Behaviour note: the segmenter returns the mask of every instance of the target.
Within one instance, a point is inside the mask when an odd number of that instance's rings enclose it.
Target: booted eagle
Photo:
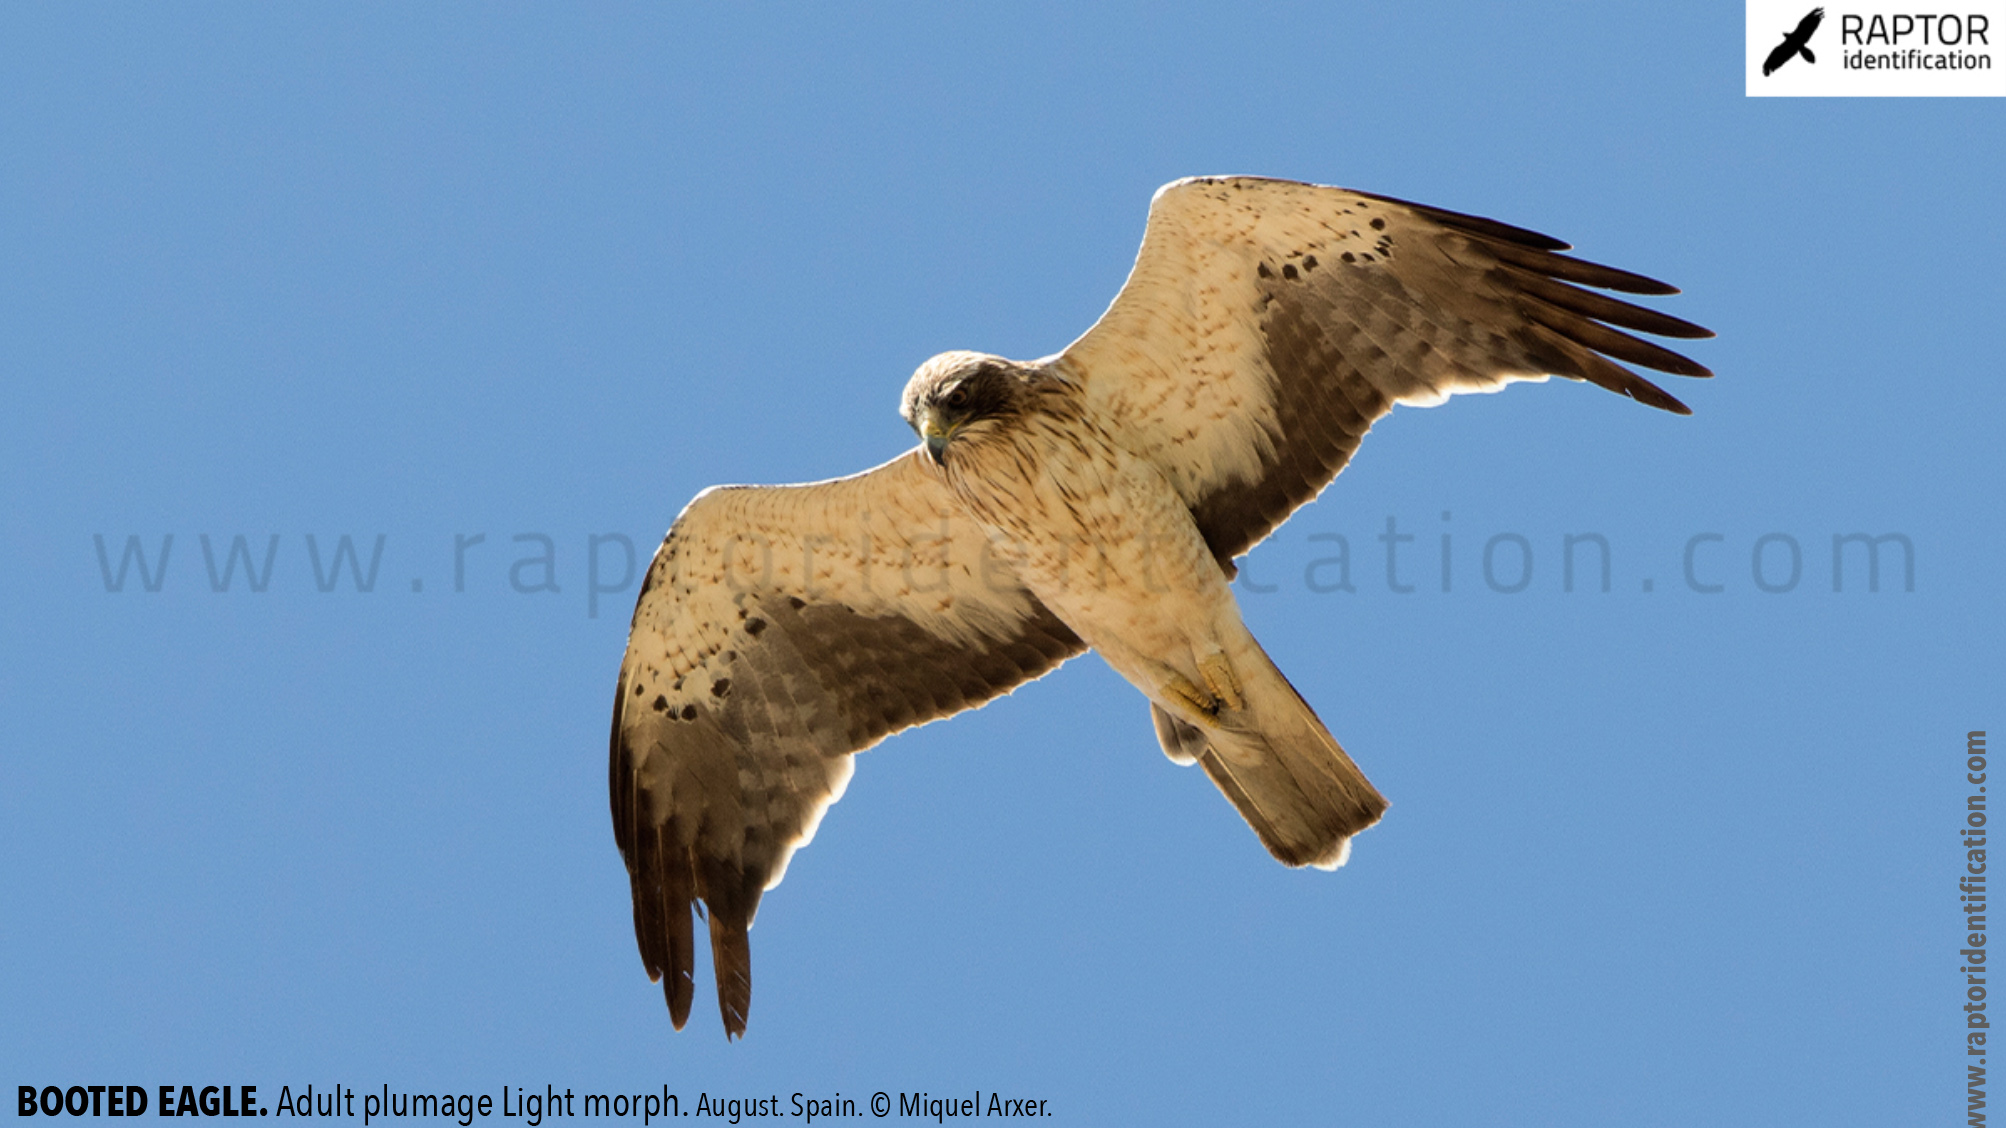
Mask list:
[[[1687,415],[1680,401],[1618,362],[1691,377],[1711,374],[1695,362],[1622,330],[1686,339],[1712,336],[1699,326],[1596,293],[1676,294],[1667,284],[1563,255],[1566,243],[1503,223],[1344,189],[1253,177],[1178,180],[1155,194],[1137,264],[1111,307],[1086,334],[1055,356],[1026,362],[965,351],[932,357],[909,380],[899,409],[920,440],[916,448],[856,476],[806,485],[709,488],[686,506],[653,559],[638,598],[611,719],[610,793],[615,836],[629,872],[639,953],[681,1029],[694,994],[693,909],[703,902],[726,1035],[742,1036],[750,1001],[749,929],[759,902],[850,782],[854,755],[897,731],[978,706],[1092,648],[1148,699],[1157,739],[1173,762],[1199,765],[1279,861],[1334,869],[1387,804],[1247,630],[1229,586],[1234,562],[1337,476],[1373,424],[1393,408],[1555,375],[1591,382],[1656,408]]]

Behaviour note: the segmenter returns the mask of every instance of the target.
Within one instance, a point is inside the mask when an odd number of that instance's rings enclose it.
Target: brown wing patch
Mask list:
[[[1397,403],[1434,403],[1454,392],[1495,390],[1510,381],[1556,375],[1597,384],[1654,407],[1685,415],[1689,408],[1626,365],[1686,376],[1710,376],[1705,367],[1636,333],[1686,339],[1712,336],[1698,325],[1600,293],[1672,294],[1676,289],[1654,279],[1563,255],[1568,244],[1543,234],[1488,219],[1350,190],[1244,177],[1193,179],[1159,192],[1135,269],[1107,314],[1061,356],[1111,426],[1161,465],[1180,491],[1221,564],[1246,551],[1328,484],[1354,454],[1371,424]]]
[[[1264,285],[1266,310],[1262,323],[1268,362],[1275,374],[1274,407],[1279,437],[1258,478],[1239,489],[1213,491],[1193,506],[1193,517],[1215,555],[1230,572],[1232,559],[1256,544],[1293,511],[1310,500],[1340,472],[1376,420],[1390,411],[1391,403],[1358,369],[1351,358],[1385,363],[1385,354],[1352,324],[1320,316],[1316,301],[1301,287],[1276,286]]]
[[[894,568],[881,568],[874,588],[867,561],[828,561],[813,570],[817,588],[788,588],[778,568],[760,570],[760,582],[730,592],[698,562],[676,560],[756,523],[780,560],[800,550],[834,554],[833,544],[870,544],[893,560],[909,559],[915,545],[898,542],[900,530],[938,527],[926,479],[899,461],[854,480],[765,491],[731,491],[684,514],[651,570],[650,594],[642,598],[616,694],[609,760],[609,793],[615,836],[630,875],[636,942],[649,977],[661,981],[672,1021],[680,1029],[692,1005],[695,958],[692,912],[707,914],[721,1016],[728,1036],[742,1036],[752,994],[748,933],[761,897],[848,781],[852,755],[897,730],[971,708],[1048,671],[1085,648],[1071,630],[1020,587],[912,591]],[[941,577],[968,579],[972,540],[934,547]],[[828,525],[875,509],[882,520],[845,529]],[[990,582],[1015,583],[990,561],[981,573]]]

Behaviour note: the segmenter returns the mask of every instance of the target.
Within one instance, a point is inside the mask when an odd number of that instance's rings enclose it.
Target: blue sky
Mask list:
[[[1895,1124],[1952,1115],[1964,1097],[1958,892],[1965,732],[2001,726],[2000,598],[2006,125],[1996,100],[1746,100],[1738,5],[770,7],[10,6],[0,26],[0,782],[0,1057],[9,1085],[188,1082],[497,1092],[502,1085],[731,1095],[997,1091],[1044,1098],[1060,1123]],[[1686,289],[1656,305],[1720,333],[1691,351],[1720,377],[1673,387],[1697,412],[1683,420],[1560,380],[1393,415],[1334,487],[1251,556],[1240,597],[1255,633],[1394,804],[1336,875],[1278,867],[1204,779],[1157,751],[1140,696],[1091,656],[991,707],[881,744],[758,915],[750,1037],[726,1044],[704,979],[691,1027],[677,1035],[639,964],[604,799],[607,713],[633,598],[623,545],[645,554],[704,485],[817,479],[874,465],[910,444],[896,397],[915,364],[949,347],[1037,357],[1084,331],[1120,286],[1159,183],[1222,171],[1339,183],[1500,218]],[[1898,534],[1914,547],[1913,591],[1890,540],[1876,593],[1857,545],[1835,592],[1833,537]],[[219,571],[238,535],[267,581],[214,592],[202,536]],[[1566,591],[1564,538],[1593,533],[1612,547],[1609,591],[1586,554]],[[166,568],[108,591],[129,536],[157,563],[170,534]],[[345,535],[373,586],[325,573]],[[1387,578],[1388,519],[1410,542]]]

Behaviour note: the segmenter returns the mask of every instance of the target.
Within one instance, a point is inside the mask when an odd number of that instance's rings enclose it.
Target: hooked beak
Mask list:
[[[924,447],[928,455],[936,465],[944,465],[944,451],[955,433],[960,428],[943,424],[933,412],[929,411],[924,416],[921,432]]]

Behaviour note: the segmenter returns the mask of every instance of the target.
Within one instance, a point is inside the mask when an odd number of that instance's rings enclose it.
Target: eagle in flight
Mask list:
[[[758,904],[851,781],[854,755],[897,731],[978,706],[1092,648],[1148,699],[1156,737],[1172,762],[1198,765],[1279,861],[1334,869],[1387,804],[1250,633],[1229,587],[1235,561],[1326,486],[1390,409],[1557,375],[1593,383],[1653,407],[1688,415],[1685,405],[1619,362],[1686,376],[1711,375],[1702,365],[1623,330],[1676,338],[1711,337],[1700,326],[1597,293],[1676,294],[1664,283],[1560,254],[1566,243],[1504,223],[1345,189],[1246,176],[1183,179],[1157,191],[1133,273],[1101,320],[1062,352],[1033,362],[955,351],[925,361],[907,384],[899,410],[918,436],[917,447],[859,475],[807,485],[712,487],[685,507],[651,562],[637,600],[611,718],[610,797],[615,836],[629,874],[639,952],[680,1030],[694,997],[693,910],[706,920],[726,1036],[743,1036],[750,1000],[749,930]]]

